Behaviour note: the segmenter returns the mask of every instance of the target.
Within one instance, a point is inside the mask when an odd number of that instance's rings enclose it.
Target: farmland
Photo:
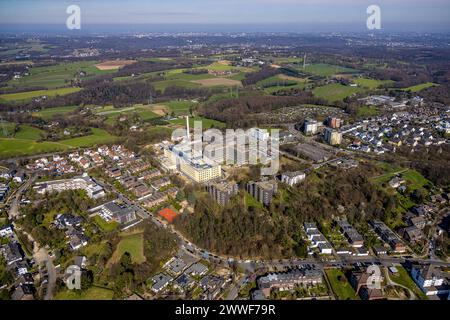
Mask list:
[[[41,133],[38,129],[25,127],[24,131],[19,137],[11,138],[0,138],[0,158],[22,156],[45,153],[66,151],[73,148],[94,146],[93,145],[109,143],[116,141],[117,137],[111,135],[107,132],[101,129],[96,128],[92,128],[92,135],[86,136],[54,142],[47,141],[41,142],[34,140],[39,138]],[[20,128],[18,132],[20,133]]]
[[[356,87],[345,86],[341,84],[334,83],[330,84],[320,87],[318,87],[313,90],[313,93],[316,97],[323,98],[330,102],[341,101],[345,98],[350,96],[355,93],[360,92],[358,91],[362,90]]]
[[[53,116],[58,115],[62,115],[67,114],[74,111],[79,107],[75,106],[65,106],[63,107],[59,107],[43,109],[38,112],[37,112],[33,115],[40,117],[45,120],[50,120]]]
[[[320,63],[318,64],[307,65],[304,71],[310,73],[314,75],[325,77],[329,77],[335,74],[343,73],[341,74],[350,73],[355,73],[358,71],[353,69],[334,65]]]
[[[202,121],[202,123],[203,129],[212,128],[212,127],[217,128],[224,128],[225,124],[222,122],[216,120],[199,117],[190,117],[189,120],[189,124],[192,129],[194,126],[194,121]],[[177,119],[168,121],[170,122],[170,123],[182,126],[184,126],[186,122],[185,118],[179,118]]]
[[[45,87],[49,89],[53,89],[55,88],[69,85],[74,78],[76,74],[82,71],[86,73],[86,77],[90,77],[103,74],[114,72],[114,70],[108,70],[102,71],[97,69],[94,65],[98,62],[92,61],[83,61],[81,62],[62,63],[56,65],[40,67],[34,67],[30,69],[30,75],[21,78],[17,80],[11,80],[7,83],[9,87],[19,87],[23,88],[30,87]]]
[[[403,89],[403,90],[413,92],[418,92],[425,89],[435,86],[437,85],[434,83],[428,82],[426,83],[425,83],[409,87]]]
[[[240,81],[224,78],[212,78],[208,79],[196,80],[191,81],[191,82],[202,85],[203,86],[209,87],[216,86],[242,86],[242,84]]]
[[[380,80],[365,78],[359,78],[352,81],[357,84],[361,87],[367,88],[372,90],[380,87],[384,85],[392,84],[393,82],[394,81],[386,80]]]
[[[40,97],[44,96],[51,97],[59,95],[64,95],[80,91],[82,89],[78,88],[63,88],[47,90],[41,90],[31,91],[16,93],[4,94],[0,95],[0,100],[7,101],[5,102],[22,101],[30,100],[33,98]]]

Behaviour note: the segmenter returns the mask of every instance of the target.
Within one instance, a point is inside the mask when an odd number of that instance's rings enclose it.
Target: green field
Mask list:
[[[92,128],[92,135],[91,135],[59,141],[59,143],[72,147],[76,148],[81,147],[87,147],[95,145],[102,144],[110,143],[116,141],[117,137],[114,136],[105,131],[106,130],[96,128]]]
[[[373,178],[373,181],[378,184],[388,183],[389,181],[397,175],[399,175],[406,180],[407,184],[411,190],[419,189],[423,188],[427,185],[433,184],[417,171],[412,169],[397,169],[399,170],[389,172],[383,175]]]
[[[429,82],[428,82],[426,83],[425,83],[413,86],[408,87],[403,89],[403,90],[413,92],[417,92],[426,89],[430,87],[437,86],[437,84]]]
[[[75,106],[62,106],[64,107],[47,108],[40,111],[34,114],[35,115],[45,120],[51,119],[54,115],[63,115],[74,111],[79,107]]]
[[[372,90],[378,88],[383,85],[386,84],[392,84],[393,82],[394,81],[386,80],[380,80],[365,78],[357,78],[359,79],[354,79],[353,82],[357,84],[361,87],[367,88]]]
[[[202,86],[199,84],[183,80],[163,80],[165,81],[161,81],[153,82],[152,85],[154,86],[155,90],[164,91],[165,91],[167,87],[174,86],[185,88],[196,88]]]
[[[194,128],[194,121],[202,121],[202,128],[204,129],[208,129],[212,127],[217,128],[223,128],[225,127],[225,123],[216,120],[199,117],[190,117],[189,120],[189,124],[191,128]],[[169,122],[173,124],[184,126],[185,126],[186,122],[186,118],[177,118],[179,119],[170,120]]]
[[[135,233],[133,234],[125,234],[121,236],[121,239],[117,246],[117,247],[109,263],[117,263],[125,252],[130,253],[133,263],[140,264],[146,261],[146,258],[144,254],[143,241],[143,233]]]
[[[45,131],[39,129],[28,125],[20,125],[18,132],[15,134],[15,138],[18,139],[38,140],[46,136]]]
[[[29,139],[21,138],[0,138],[0,158],[22,156],[45,153],[66,151],[73,148],[84,147],[88,147],[99,144],[110,143],[116,141],[117,137],[111,135],[107,132],[101,129],[96,128],[92,128],[92,134],[87,136],[53,142],[47,141],[39,142]],[[24,132],[24,137],[37,137],[37,132],[31,129],[26,129]]]
[[[358,108],[357,112],[357,116],[362,118],[373,117],[378,115],[379,113],[378,109],[376,107],[368,106],[362,106]]]
[[[395,275],[390,274],[389,276],[391,280],[408,288],[420,299],[427,299],[427,297],[420,289],[415,283],[413,279],[409,276],[408,272],[403,267],[397,266],[396,266],[398,273],[399,274]]]
[[[95,113],[99,115],[105,116],[107,117],[106,122],[107,124],[112,125],[116,122],[116,119],[123,115],[129,115],[136,114],[144,121],[161,117],[152,111],[150,106],[136,105],[132,107],[122,108],[115,108],[112,106],[107,106],[96,110]]]
[[[353,87],[347,86],[337,83],[333,83],[320,87],[318,87],[313,90],[313,94],[317,97],[325,99],[330,102],[341,101],[345,98],[350,96],[355,93],[359,92],[361,89],[357,87]]]
[[[95,67],[96,61],[83,61],[81,62],[77,62],[63,63],[51,66],[37,67],[30,68],[30,75],[17,80],[12,80],[8,82],[8,87],[37,87],[35,86],[50,88],[56,88],[68,85],[78,72],[83,71],[87,73],[85,78],[89,78],[98,75],[112,73],[117,70],[107,70],[103,71],[99,70]]]
[[[356,73],[358,71],[357,70],[349,68],[334,65],[319,63],[317,64],[307,65],[305,69],[302,68],[299,70],[304,71],[310,73],[314,75],[325,77],[329,77],[336,74],[352,73]]]
[[[181,113],[188,113],[189,109],[195,105],[195,103],[187,100],[177,101],[178,100],[174,100],[163,103],[163,104],[169,107],[172,112],[173,110],[176,114]]]
[[[74,88],[63,88],[47,90],[40,90],[24,92],[16,93],[4,94],[0,95],[0,99],[6,102],[23,101],[31,100],[32,98],[44,96],[51,97],[58,95],[64,95],[80,91],[80,88]]]
[[[32,140],[20,139],[8,139],[0,138],[0,158],[14,157],[19,156],[55,152],[65,151],[69,149],[69,146],[62,144],[54,142],[37,142]]]
[[[112,300],[114,293],[113,291],[108,289],[94,286],[84,291],[76,290],[65,290],[60,292],[55,296],[55,300]]]
[[[353,288],[346,278],[343,272],[339,269],[329,269],[325,271],[325,272],[330,283],[333,291],[336,296],[338,300],[359,300],[359,297],[355,293]]]
[[[110,232],[115,230],[118,228],[119,224],[116,222],[115,221],[107,222],[102,218],[101,217],[96,215],[93,219],[94,219],[95,224],[103,231],[106,232]]]
[[[11,122],[2,121],[1,123],[0,121],[0,138],[6,138],[11,136],[14,132],[14,130],[16,126],[16,124]]]

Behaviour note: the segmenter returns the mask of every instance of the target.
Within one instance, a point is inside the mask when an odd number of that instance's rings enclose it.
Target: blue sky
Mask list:
[[[27,0],[0,0],[0,24],[64,24],[67,18],[66,7],[72,4],[78,4],[82,11],[82,23],[87,24],[258,24],[273,25],[282,24],[305,25],[359,25],[364,26],[367,17],[366,8],[373,3],[381,7],[382,23],[403,26],[407,29],[416,27],[420,28],[437,26],[450,32],[450,0],[444,0],[303,0],[157,0]]]

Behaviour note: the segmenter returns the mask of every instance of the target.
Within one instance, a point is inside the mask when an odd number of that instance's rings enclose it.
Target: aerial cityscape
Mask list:
[[[333,300],[449,300],[450,287],[450,4],[437,0],[431,1],[440,11],[432,18],[423,17],[419,29],[399,26],[391,21],[399,8],[381,7],[381,28],[377,19],[377,6],[357,5],[361,18],[341,17],[350,24],[334,30],[343,21],[330,19],[330,27],[315,28],[313,23],[329,19],[310,12],[311,1],[280,1],[279,6],[303,5],[311,20],[290,29],[295,15],[286,13],[284,21],[271,1],[252,0],[243,5],[243,11],[255,6],[255,15],[246,22],[244,13],[230,14],[239,3],[232,1],[221,11],[202,0],[152,6],[155,25],[141,25],[138,2],[133,0],[122,14],[114,13],[116,0],[105,11],[118,25],[108,27],[93,3],[63,1],[54,7],[47,1],[0,3],[0,105],[0,300],[219,300],[226,301]],[[419,1],[411,1],[411,18],[422,8]],[[274,29],[270,29],[270,16],[261,7],[273,8]],[[354,1],[344,1],[350,11]]]

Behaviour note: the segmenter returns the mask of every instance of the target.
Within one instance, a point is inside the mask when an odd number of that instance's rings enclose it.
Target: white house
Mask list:
[[[13,230],[11,226],[5,226],[1,228],[0,229],[0,237],[4,237],[11,236],[13,234]]]

